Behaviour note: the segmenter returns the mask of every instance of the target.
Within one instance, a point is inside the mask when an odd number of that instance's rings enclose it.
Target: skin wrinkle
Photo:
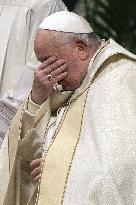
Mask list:
[[[69,33],[61,32],[53,31],[53,33],[55,40],[54,42],[56,45],[57,46],[65,44],[72,42],[72,43],[77,39],[78,39],[84,42],[88,47],[92,49],[96,49],[100,46],[101,40],[94,32],[88,34],[86,33],[81,34],[75,33]]]
[[[89,40],[85,42],[85,34],[77,34],[52,31],[39,29],[35,41],[35,52],[38,60],[42,62],[43,62],[51,56],[56,56],[58,60],[59,59],[64,59],[65,61],[68,65],[68,76],[63,81],[63,85],[62,85],[64,90],[74,90],[78,88],[81,84],[87,73],[87,70],[90,60],[100,45],[100,39],[94,33],[88,34],[86,34],[86,38],[88,35],[92,36],[92,40]],[[82,41],[81,37],[83,35],[83,39]],[[79,38],[80,35],[80,40]],[[86,43],[89,42],[88,44]]]

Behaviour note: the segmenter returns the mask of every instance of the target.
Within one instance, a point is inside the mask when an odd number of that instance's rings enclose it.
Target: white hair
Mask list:
[[[54,30],[53,35],[55,39],[55,42],[58,44],[64,44],[72,42],[76,39],[78,39],[82,41],[90,48],[94,47],[93,48],[100,46],[101,42],[101,41],[100,37],[95,34],[94,32],[90,33],[76,34],[78,33],[71,33],[59,32],[55,31]]]

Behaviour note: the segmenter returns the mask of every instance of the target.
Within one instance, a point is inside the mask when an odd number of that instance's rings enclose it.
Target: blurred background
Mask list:
[[[89,22],[93,28],[96,33],[101,37],[107,39],[111,38],[130,51],[136,54],[136,0],[84,0],[63,0],[66,5],[70,11],[73,11],[85,17]]]

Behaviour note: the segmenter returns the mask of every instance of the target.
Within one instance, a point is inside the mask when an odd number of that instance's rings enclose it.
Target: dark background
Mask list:
[[[89,22],[93,28],[96,33],[101,37],[106,39],[112,38],[117,42],[132,52],[136,54],[136,0],[63,0],[66,5],[70,11],[74,11],[79,14],[85,17]]]

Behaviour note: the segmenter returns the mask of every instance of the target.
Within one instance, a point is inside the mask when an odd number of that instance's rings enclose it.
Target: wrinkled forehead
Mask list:
[[[51,31],[39,29],[37,32],[36,37],[35,35],[34,45],[34,49],[36,56],[38,60],[42,61],[43,58],[45,58],[45,55],[48,51],[51,46],[52,40],[52,36]]]
[[[42,49],[43,49],[44,45],[45,46],[48,39],[49,38],[48,31],[40,29],[39,29],[36,34],[34,42],[34,48],[36,52],[37,50],[37,52]]]

